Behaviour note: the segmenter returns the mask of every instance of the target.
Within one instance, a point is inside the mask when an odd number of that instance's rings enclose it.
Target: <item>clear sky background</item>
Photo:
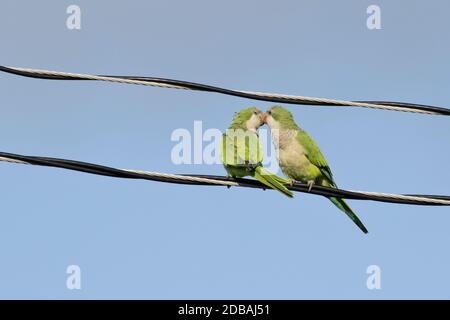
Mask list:
[[[347,298],[369,299],[414,298],[450,298],[449,207],[423,207],[355,201],[348,201],[371,232],[366,236],[325,198],[300,193],[291,201],[272,191],[214,187],[197,187],[109,178],[56,169],[0,163],[0,298],[44,298],[254,299]],[[3,0],[0,12],[1,65],[97,74],[121,74],[159,76],[200,82],[232,88],[355,100],[394,100],[450,107],[450,47],[448,40],[450,3],[446,1],[229,1],[221,3],[210,1],[31,1]],[[192,129],[195,120],[202,120],[204,128],[226,129],[235,111],[253,104],[265,110],[272,104],[213,94],[94,82],[44,81],[0,74],[0,151],[75,159],[117,167],[179,173],[225,174],[221,165],[174,165],[169,154],[175,144],[169,138],[176,128]],[[450,121],[444,117],[352,108],[288,106],[298,123],[319,143],[341,188],[398,193],[450,194],[448,165],[450,161]],[[81,30],[66,29],[66,9],[71,3],[81,6]],[[381,6],[382,30],[368,30],[366,9],[371,3]],[[80,266],[82,290],[66,289],[66,267],[73,264]],[[381,290],[366,289],[367,267],[374,264],[381,268]]]

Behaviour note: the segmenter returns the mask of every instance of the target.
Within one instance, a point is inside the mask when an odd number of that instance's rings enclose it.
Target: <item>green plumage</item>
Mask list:
[[[222,137],[220,149],[221,153],[221,159],[229,176],[236,177],[252,176],[253,177],[268,187],[276,190],[289,197],[293,197],[293,193],[284,186],[286,180],[271,173],[262,166],[263,155],[258,136],[256,131],[263,123],[260,118],[262,113],[257,109],[252,107],[242,110],[235,114],[231,124]]]
[[[267,115],[266,122],[271,129],[273,139],[278,150],[280,166],[285,175],[292,179],[305,183],[315,184],[328,187],[337,188],[331,170],[316,143],[306,132],[297,126],[290,112],[279,106],[274,106],[267,111]],[[364,225],[343,199],[330,197],[330,201],[346,214],[364,233],[368,232]]]

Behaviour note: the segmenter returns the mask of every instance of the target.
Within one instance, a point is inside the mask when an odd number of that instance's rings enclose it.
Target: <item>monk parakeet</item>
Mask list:
[[[250,107],[237,112],[234,117],[231,124],[222,137],[220,149],[222,162],[229,176],[236,177],[252,176],[253,177],[268,187],[279,191],[289,197],[293,197],[293,193],[284,186],[288,181],[271,173],[262,166],[263,155],[258,136],[257,130],[263,123],[263,113],[256,108]]]
[[[273,106],[263,115],[263,119],[270,127],[273,143],[277,151],[280,167],[284,174],[291,179],[299,181],[304,183],[308,183],[310,191],[314,184],[328,187],[337,188],[336,184],[333,179],[332,173],[325,159],[314,140],[304,131],[296,125],[291,113],[287,110],[279,106]],[[332,203],[345,213],[364,233],[368,232],[363,224],[352,210],[343,199],[333,197],[329,197]]]

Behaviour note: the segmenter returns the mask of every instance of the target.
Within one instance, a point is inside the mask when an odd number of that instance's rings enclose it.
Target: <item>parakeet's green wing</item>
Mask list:
[[[320,169],[321,173],[329,180],[324,185],[337,188],[336,184],[333,179],[332,173],[325,159],[320,150],[315,142],[307,133],[300,129],[297,135],[297,140],[302,146],[305,151],[306,155],[310,162]],[[364,233],[368,233],[367,229],[350,207],[347,204],[343,199],[333,197],[329,197],[330,201],[346,214]]]
[[[220,144],[221,158],[222,162],[227,165],[243,165],[251,164],[256,165],[261,163],[263,159],[262,148],[259,142],[257,133],[246,131],[248,132],[233,134],[223,134]]]
[[[263,159],[262,150],[257,133],[248,131],[245,139],[245,143],[237,143],[237,152],[239,157],[249,162],[250,166],[254,166],[254,170],[253,175],[257,180],[271,188],[279,191],[288,197],[292,198],[294,194],[283,185],[283,184],[287,182],[286,180],[279,177],[274,174],[263,168],[261,163]]]
[[[263,159],[262,148],[259,142],[257,133],[247,131],[244,136],[240,136],[240,141],[232,134],[224,134],[220,142],[221,157],[223,164],[231,166],[253,167],[253,170],[247,172],[262,183],[271,188],[279,191],[290,198],[293,197],[293,193],[283,185],[288,181],[271,173],[263,168],[261,164]]]
[[[255,166],[261,164],[263,159],[262,150],[257,133],[249,131],[246,131],[244,136],[238,136],[238,139],[242,139],[237,143],[235,143],[236,152],[239,158],[245,162],[243,163],[248,163]]]
[[[305,151],[306,156],[312,164],[319,168],[322,173],[329,181],[332,185],[336,187],[331,170],[326,161],[320,150],[314,140],[304,131],[300,129],[297,134],[296,138],[299,143]]]
[[[229,139],[227,135],[224,133],[220,141],[219,149],[221,160],[224,165],[231,165],[235,163],[234,154],[233,152],[235,148],[233,144],[231,139]]]
[[[235,165],[246,165],[250,164],[255,166],[261,163],[262,159],[262,151],[261,146],[259,142],[258,133],[247,131],[242,133],[238,133],[232,136],[227,135],[229,143],[231,141],[234,148],[234,152],[236,156],[236,160]]]

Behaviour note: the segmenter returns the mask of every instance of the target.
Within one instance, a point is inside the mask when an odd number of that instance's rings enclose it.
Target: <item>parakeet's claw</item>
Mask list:
[[[288,184],[292,187],[294,185],[295,181],[294,179],[288,178],[287,180],[287,184]]]
[[[227,180],[232,181],[236,178],[230,175],[227,175]],[[228,185],[226,186],[228,190],[229,189],[231,188],[231,185]]]
[[[314,184],[315,184],[314,181],[315,180],[311,180],[307,182],[308,188],[308,192],[311,192],[311,190]]]

